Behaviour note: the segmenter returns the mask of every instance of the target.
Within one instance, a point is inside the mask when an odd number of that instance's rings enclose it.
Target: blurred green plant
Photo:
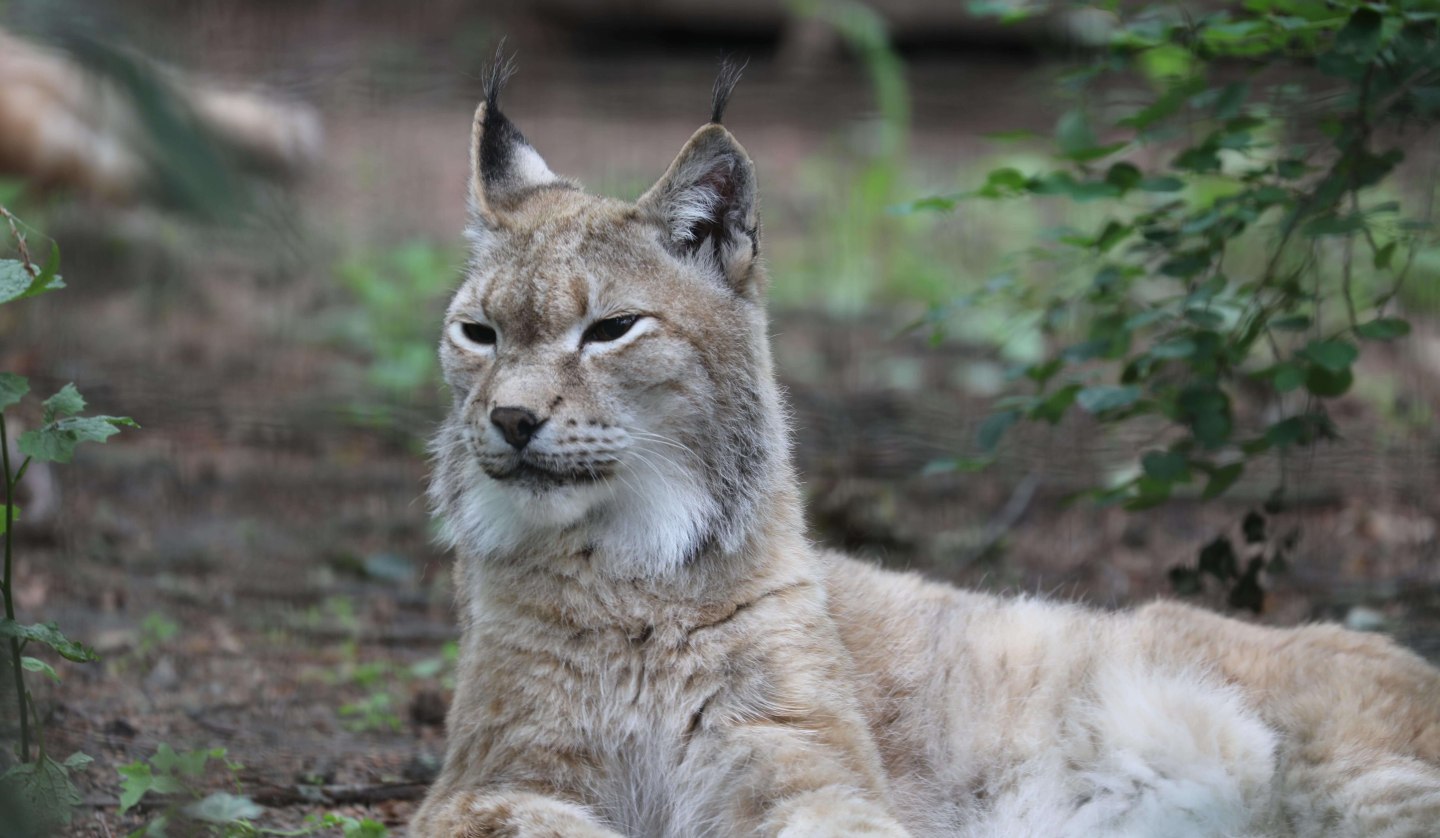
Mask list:
[[[124,427],[139,427],[126,417],[80,415],[87,405],[73,384],[68,384],[41,404],[39,427],[20,434],[12,452],[8,419],[13,419],[13,410],[30,391],[29,381],[20,375],[0,372],[0,468],[3,472],[4,508],[0,528],[4,543],[4,564],[0,587],[5,616],[0,621],[0,637],[5,639],[17,706],[18,739],[15,756],[18,761],[0,775],[0,803],[13,813],[15,835],[46,835],[68,824],[81,799],[68,775],[89,765],[91,757],[77,752],[58,762],[47,751],[40,714],[25,681],[25,672],[40,673],[58,683],[61,679],[51,663],[26,653],[31,646],[46,647],[65,660],[82,663],[98,660],[92,649],[65,636],[54,622],[25,624],[18,621],[14,601],[14,531],[21,514],[16,493],[33,461],[69,462],[80,442],[103,442]],[[32,259],[24,224],[1,204],[0,217],[9,231],[18,258],[0,259],[0,304],[24,300],[65,286],[59,274],[59,247],[53,243],[43,266]],[[11,461],[14,452],[24,456],[17,467]],[[32,755],[32,735],[38,747]]]
[[[336,267],[336,276],[356,303],[340,317],[335,329],[343,344],[365,355],[364,382],[373,395],[354,405],[354,415],[363,422],[422,433],[417,418],[429,418],[437,409],[441,383],[435,349],[436,327],[446,300],[457,284],[463,257],[461,250],[423,241],[412,241],[387,250],[362,252],[347,259]]]
[[[899,217],[889,210],[907,194],[910,93],[903,63],[891,45],[884,19],[861,3],[790,0],[791,14],[817,20],[832,28],[864,67],[876,107],[876,117],[864,125],[852,148],[839,148],[803,164],[800,183],[812,206],[801,250],[779,251],[775,302],[782,305],[823,299],[837,309],[854,311],[871,301],[877,290],[929,300],[937,289],[950,285],[948,269],[933,247],[915,246],[935,225],[933,219]]]
[[[416,682],[437,682],[445,690],[454,690],[455,672],[458,660],[458,644],[454,641],[445,642],[439,655],[422,659],[406,666],[383,660],[359,663],[354,660],[354,645],[344,648],[345,660],[333,670],[320,674],[321,680],[330,685],[351,684],[366,691],[358,700],[341,704],[336,710],[345,727],[354,732],[392,732],[402,730],[404,725],[395,709],[403,706],[409,687]]]
[[[149,613],[140,623],[138,640],[136,644],[136,655],[143,658],[149,656],[160,649],[171,640],[178,636],[182,627],[169,616],[157,611]]]
[[[306,836],[338,830],[345,838],[384,838],[389,834],[384,825],[369,819],[359,819],[334,813],[308,816],[300,829],[277,831],[254,823],[266,810],[245,793],[237,774],[244,766],[229,759],[225,748],[214,748],[177,752],[168,743],[161,743],[151,757],[118,767],[121,783],[119,815],[123,815],[153,795],[155,815],[143,826],[129,833],[128,838],[164,838],[174,832],[185,835],[203,835],[215,838],[255,838],[259,836]],[[222,769],[235,791],[202,791],[211,768]]]
[[[1078,103],[1055,126],[1056,165],[1038,173],[997,167],[971,192],[915,200],[907,212],[950,211],[962,202],[1051,198],[1098,209],[1093,225],[1056,231],[1022,253],[1014,269],[981,290],[933,311],[929,323],[942,331],[954,312],[978,305],[1034,311],[1052,349],[1015,373],[1030,391],[1004,399],[980,429],[980,446],[991,453],[1009,427],[1022,420],[1057,423],[1075,407],[1107,426],[1160,422],[1166,443],[1141,451],[1131,476],[1090,493],[1101,501],[1140,510],[1163,502],[1182,487],[1196,486],[1201,499],[1217,498],[1236,483],[1254,458],[1279,454],[1283,475],[1270,509],[1283,499],[1285,454],[1338,436],[1326,404],[1350,391],[1363,345],[1402,339],[1411,329],[1399,310],[1419,265],[1437,251],[1430,215],[1435,172],[1407,174],[1427,178],[1421,212],[1407,211],[1395,182],[1407,128],[1429,127],[1440,113],[1440,4],[1427,0],[1375,4],[1343,0],[1246,0],[1242,7],[1197,14],[1170,7],[1123,9],[1116,3],[1087,4],[1113,23],[1090,62],[1067,79]],[[1259,608],[1254,579],[1263,566],[1239,567],[1228,540],[1210,545],[1198,564],[1171,575],[1182,589],[1207,574],[1231,586],[1232,605]],[[1264,392],[1275,409],[1253,429],[1236,414],[1242,388]],[[1105,93],[1139,80],[1149,82],[1136,101],[1105,100]],[[1041,9],[1003,9],[1008,18]],[[1283,82],[1264,71],[1284,67]],[[1245,535],[1264,531],[1264,516]]]

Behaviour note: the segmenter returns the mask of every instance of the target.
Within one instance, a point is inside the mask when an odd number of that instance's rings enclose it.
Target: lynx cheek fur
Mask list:
[[[1028,599],[1002,600],[888,573],[807,544],[766,333],[753,166],[720,121],[735,73],[717,82],[712,121],[696,132],[660,181],[634,204],[587,195],[552,172],[498,107],[499,72],[476,113],[472,143],[473,268],[449,309],[440,353],[456,402],[437,439],[432,498],[456,553],[463,642],[445,766],[410,829],[419,836],[698,838],[702,836],[1440,836],[1440,673],[1386,640],[1323,626],[1274,631],[1167,603],[1115,615]]]

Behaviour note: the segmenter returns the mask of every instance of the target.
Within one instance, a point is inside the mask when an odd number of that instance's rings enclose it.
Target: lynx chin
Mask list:
[[[634,203],[590,195],[553,172],[497,105],[505,72],[495,72],[474,118],[470,191],[473,261],[447,312],[440,352],[455,404],[436,439],[431,498],[455,553],[463,638],[445,766],[410,827],[414,836],[632,838],[915,836],[1139,836],[1440,836],[1440,672],[1383,638],[1326,626],[1265,629],[1163,601],[1123,614],[971,593],[865,565],[806,542],[782,399],[771,371],[754,165],[720,120],[738,74],[727,68],[715,86],[711,121],[693,134],[660,180]]]

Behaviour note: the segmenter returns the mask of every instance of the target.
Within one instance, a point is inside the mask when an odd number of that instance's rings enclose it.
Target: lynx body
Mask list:
[[[1266,630],[1164,602],[1117,615],[1030,599],[995,599],[880,570],[814,548],[805,539],[783,408],[771,368],[752,161],[719,121],[734,76],[717,82],[713,121],[697,131],[659,182],[634,204],[589,195],[554,174],[497,106],[498,76],[476,114],[472,144],[472,268],[448,310],[440,356],[456,402],[437,438],[432,500],[455,552],[463,637],[445,766],[410,828],[420,836],[696,838],[703,836],[1440,836],[1440,673],[1386,640],[1329,627]]]

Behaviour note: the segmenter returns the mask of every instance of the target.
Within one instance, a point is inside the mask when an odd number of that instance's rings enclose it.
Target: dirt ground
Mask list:
[[[199,231],[158,214],[68,205],[47,212],[65,251],[68,290],[1,313],[0,368],[29,375],[40,393],[74,380],[95,410],[133,417],[143,425],[35,479],[53,479],[54,514],[27,520],[19,531],[17,605],[23,618],[43,615],[98,649],[100,664],[62,666],[63,685],[38,684],[52,754],[83,750],[97,761],[77,779],[86,801],[71,834],[111,837],[141,825],[151,812],[116,815],[120,765],[151,755],[157,746],[225,748],[244,768],[208,776],[212,788],[235,785],[267,807],[264,826],[294,827],[306,813],[337,811],[383,820],[398,835],[443,752],[448,667],[444,645],[455,637],[448,558],[434,547],[422,497],[426,468],[422,445],[441,398],[420,399],[388,428],[357,422],[352,409],[361,357],[326,336],[328,319],[345,298],[332,279],[335,254],[358,242],[395,242],[416,234],[453,242],[463,217],[465,141],[476,82],[463,74],[436,88],[423,75],[389,91],[358,70],[317,79],[316,57],[260,66],[239,31],[196,30],[194,53],[214,42],[213,71],[285,84],[321,106],[331,144],[322,167],[274,210],[279,221],[257,232]],[[1002,363],[987,350],[902,334],[914,310],[878,307],[844,316],[792,309],[775,313],[776,358],[795,413],[796,443],[816,540],[972,587],[1047,595],[1115,608],[1171,592],[1166,574],[1262,503],[1278,475],[1257,474],[1222,503],[1177,502],[1140,514],[1065,500],[1129,459],[1138,443],[1079,421],[1015,434],[996,467],[983,474],[929,473],[927,464],[969,450]],[[1409,340],[1366,356],[1362,378],[1387,383],[1337,403],[1343,440],[1319,456],[1287,464],[1294,503],[1269,521],[1272,534],[1299,531],[1287,574],[1266,578],[1265,623],[1331,619],[1385,632],[1440,661],[1440,433],[1428,418],[1440,411],[1440,324],[1422,322]],[[537,63],[511,113],[560,170],[605,183],[657,175],[702,116],[710,57],[647,66],[605,57]],[[918,68],[916,154],[954,163],[975,152],[985,131],[1050,122],[1047,111],[1013,113],[1012,101],[1040,83],[1029,70],[955,61]],[[796,89],[759,61],[731,126],[776,182],[773,204],[787,213],[785,172],[824,148],[864,106],[845,98],[854,75]],[[1224,611],[1224,592],[1208,589],[1198,600]],[[806,95],[824,105],[793,108]],[[588,83],[556,81],[578,72]]]

